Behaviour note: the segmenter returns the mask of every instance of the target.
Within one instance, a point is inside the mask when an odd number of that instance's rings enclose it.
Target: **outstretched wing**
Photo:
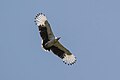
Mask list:
[[[47,20],[46,16],[44,14],[40,13],[38,13],[35,18],[35,22],[38,27],[39,31],[43,41],[42,40],[42,45],[44,49],[50,51],[50,48],[46,48],[45,45],[48,41],[55,38],[55,37],[51,29],[49,22]]]
[[[55,54],[62,59],[63,59],[63,62],[69,65],[71,65],[75,63],[76,61],[76,57],[68,50],[58,41],[58,42],[54,44],[55,45],[51,47],[51,51]]]

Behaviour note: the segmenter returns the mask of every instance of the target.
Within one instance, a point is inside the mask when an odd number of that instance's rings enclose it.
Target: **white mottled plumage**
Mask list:
[[[37,26],[44,25],[45,27],[45,22],[47,19],[45,15],[40,13],[41,14],[38,14],[36,18],[35,18]]]
[[[72,54],[73,55],[68,55],[66,53],[64,59],[63,57],[63,62],[69,65],[70,65],[76,62],[76,57]]]

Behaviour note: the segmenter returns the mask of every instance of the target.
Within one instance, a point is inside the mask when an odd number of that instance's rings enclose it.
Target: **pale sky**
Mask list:
[[[0,0],[0,80],[120,80],[120,1],[118,0],[61,0],[7,0]],[[61,59],[56,56],[50,52],[45,52],[41,47],[41,38],[39,34],[38,29],[34,22],[35,15],[40,12],[46,14],[48,20],[56,37],[59,36],[61,37],[60,42],[68,49],[77,57],[77,61],[75,65],[69,66],[64,64]]]

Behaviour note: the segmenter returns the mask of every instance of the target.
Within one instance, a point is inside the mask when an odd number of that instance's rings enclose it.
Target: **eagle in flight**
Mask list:
[[[76,57],[67,49],[59,42],[59,39],[62,37],[55,37],[53,33],[50,25],[45,15],[46,14],[40,13],[38,13],[35,17],[35,22],[38,27],[40,35],[42,39],[42,45],[43,49],[45,49],[47,51],[51,51],[56,55],[62,59],[65,64],[71,65],[75,63],[76,61]]]

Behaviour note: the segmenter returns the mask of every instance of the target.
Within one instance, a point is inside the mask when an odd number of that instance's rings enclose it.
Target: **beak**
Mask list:
[[[57,40],[58,40],[62,37],[58,37]]]

